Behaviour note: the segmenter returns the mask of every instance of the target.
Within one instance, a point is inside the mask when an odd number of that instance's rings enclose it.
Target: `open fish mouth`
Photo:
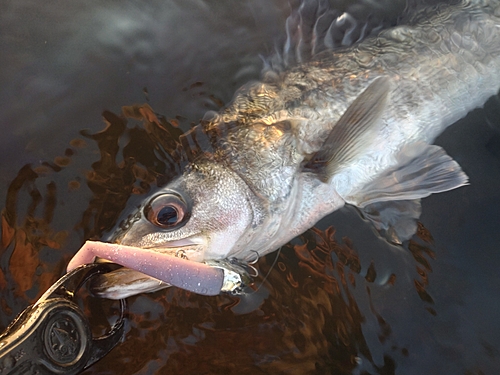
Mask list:
[[[94,262],[97,257],[117,263],[127,267],[101,276],[94,279],[91,288],[95,294],[103,297],[116,299],[123,298],[140,293],[155,291],[173,285],[202,295],[216,295],[220,293],[224,283],[224,273],[222,269],[212,267],[206,264],[186,259],[185,257],[171,255],[180,251],[186,251],[203,246],[193,238],[176,241],[178,245],[183,244],[183,246],[146,248],[107,243],[95,241],[87,241],[68,264],[68,271],[81,265]]]
[[[142,293],[151,293],[172,286],[172,284],[163,281],[157,278],[148,275],[135,269],[125,267],[106,274],[103,274],[93,278],[89,287],[91,292],[98,297],[114,299],[121,299]],[[138,247],[135,253],[138,260],[141,257],[144,249],[162,254],[166,254],[170,256],[188,260],[189,258],[188,254],[193,255],[202,254],[202,252],[205,242],[202,238],[194,236],[192,237],[167,242],[161,246],[150,246]],[[119,254],[115,262],[121,264]]]
[[[154,251],[161,253],[167,253],[173,256],[191,260],[196,261],[203,261],[203,250],[206,246],[206,241],[202,238],[198,236],[193,236],[183,239],[170,241],[163,243],[159,246],[155,243],[154,245],[140,245],[139,248]]]

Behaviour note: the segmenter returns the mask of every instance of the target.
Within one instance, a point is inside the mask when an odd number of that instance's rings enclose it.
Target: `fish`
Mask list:
[[[79,251],[68,268],[93,260],[96,255],[106,254],[109,259],[128,266],[119,275],[101,275],[95,289],[101,297],[120,298],[169,286],[171,279],[158,272],[171,259],[178,258],[224,269],[236,265],[236,273],[246,264],[276,250],[317,223],[322,218],[348,204],[356,207],[390,243],[401,244],[415,233],[421,210],[421,199],[435,193],[445,192],[468,184],[468,178],[457,162],[433,141],[448,127],[497,93],[500,87],[500,0],[464,0],[421,7],[409,13],[396,26],[382,29],[354,21],[348,14],[336,15],[324,1],[304,0],[287,21],[287,38],[284,49],[267,60],[260,80],[250,82],[238,89],[230,103],[218,112],[208,112],[196,127],[181,138],[189,161],[180,174],[151,196],[122,224],[113,241],[123,246],[123,251]],[[192,145],[203,141],[207,144],[205,151],[190,153]],[[342,30],[342,38],[333,38]],[[340,28],[348,22],[353,26]]]

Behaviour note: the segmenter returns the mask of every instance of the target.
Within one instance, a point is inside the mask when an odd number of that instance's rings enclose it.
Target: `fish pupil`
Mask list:
[[[158,223],[162,225],[168,226],[175,225],[178,221],[178,213],[175,207],[171,206],[165,206],[158,212],[157,219]]]

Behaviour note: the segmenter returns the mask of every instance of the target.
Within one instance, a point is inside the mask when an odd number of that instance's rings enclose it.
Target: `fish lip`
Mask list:
[[[202,246],[206,244],[206,240],[201,236],[196,235],[188,237],[182,239],[165,242],[160,244],[144,245],[140,244],[138,247],[145,249],[154,250],[161,252],[171,252],[171,249],[178,249],[179,252],[184,249]],[[122,243],[122,245],[127,245],[129,244]]]

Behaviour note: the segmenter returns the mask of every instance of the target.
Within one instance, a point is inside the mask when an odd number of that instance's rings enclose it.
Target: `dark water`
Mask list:
[[[2,203],[0,258],[0,329],[63,274],[66,263],[87,238],[100,238],[113,228],[123,211],[133,206],[158,184],[179,173],[175,160],[169,157],[178,136],[207,111],[229,101],[235,89],[260,73],[260,54],[269,54],[290,10],[286,1],[202,2],[198,0],[154,2],[71,1],[46,3],[7,0],[0,4],[0,71],[0,195]],[[351,207],[334,213],[277,253],[258,261],[261,276],[256,280],[256,292],[241,298],[228,296],[202,297],[174,289],[130,298],[126,341],[85,374],[500,374],[500,119],[500,104],[496,98],[446,131],[438,141],[470,176],[470,186],[424,199],[419,233],[403,247],[394,247],[379,238]],[[362,13],[401,9],[391,3],[367,4],[343,2],[340,6]],[[99,327],[104,324],[100,316],[113,309],[111,303],[92,300],[93,321]]]

